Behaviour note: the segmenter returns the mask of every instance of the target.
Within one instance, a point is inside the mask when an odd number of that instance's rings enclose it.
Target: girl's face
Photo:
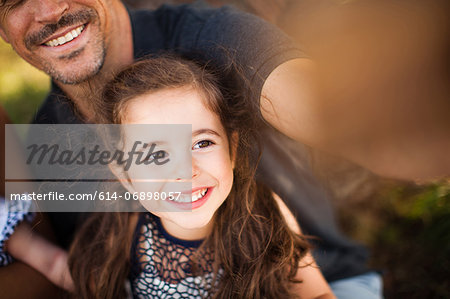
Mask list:
[[[133,182],[133,178],[139,178],[139,172],[150,171],[150,167],[160,167],[158,171],[172,172],[157,189],[162,192],[167,191],[173,191],[173,186],[178,183],[184,189],[181,195],[183,202],[170,200],[153,201],[143,207],[161,218],[162,223],[167,231],[172,235],[179,238],[189,240],[205,238],[211,228],[213,215],[230,193],[233,181],[233,160],[230,155],[227,135],[218,116],[203,104],[202,95],[192,87],[184,87],[164,90],[140,96],[129,101],[123,115],[122,124],[189,124],[193,126],[186,142],[186,136],[174,138],[174,134],[167,132],[158,136],[158,140],[143,140],[148,143],[155,143],[156,147],[152,152],[162,154],[162,161],[165,157],[170,159],[167,164],[159,166],[152,165],[142,166],[132,165],[127,172],[131,184],[127,188],[134,192],[148,191],[148,183],[137,180]],[[183,156],[183,152],[188,154],[184,154],[184,161],[191,159],[193,168],[176,158]],[[191,172],[186,174],[186,168]]]

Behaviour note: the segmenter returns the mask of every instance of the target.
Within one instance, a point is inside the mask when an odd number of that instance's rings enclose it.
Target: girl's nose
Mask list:
[[[200,168],[199,170],[198,164],[196,160],[197,159],[192,158],[192,179],[196,178],[199,174],[200,172]]]
[[[182,161],[175,167],[176,173],[176,180],[179,181],[183,181],[192,179],[196,178],[199,174],[200,173],[200,169],[198,165],[198,161],[193,157],[192,158],[191,153],[189,153],[189,159],[191,160],[191,164],[188,163],[189,160],[187,158]]]

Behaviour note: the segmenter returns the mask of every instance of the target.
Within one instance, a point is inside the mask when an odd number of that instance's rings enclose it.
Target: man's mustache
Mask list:
[[[27,49],[31,51],[33,46],[37,45],[41,45],[45,40],[53,34],[59,29],[64,27],[73,25],[78,24],[83,24],[94,20],[97,16],[93,9],[84,9],[79,11],[64,15],[60,19],[57,23],[50,24],[46,24],[39,32],[32,33],[24,38],[24,43]]]

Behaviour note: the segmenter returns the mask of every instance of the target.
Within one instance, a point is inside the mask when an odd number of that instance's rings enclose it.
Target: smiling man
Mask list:
[[[34,29],[32,23],[22,22],[27,18],[20,13],[14,14],[15,18],[7,18],[8,22],[5,25],[5,30],[8,34],[3,36],[7,42],[11,39],[14,48],[22,57],[35,66],[47,73],[56,80],[64,84],[77,84],[87,80],[97,74],[103,65],[106,50],[105,47],[104,35],[100,26],[100,17],[93,8],[82,8],[67,14],[63,14],[69,6],[67,5],[59,7],[62,16],[57,23],[48,24],[42,23],[44,20],[52,21],[52,16],[39,19],[44,26]],[[14,36],[24,35],[23,39],[15,39]],[[72,64],[72,62],[76,62],[78,66]]]
[[[0,34],[23,59],[52,77],[52,90],[35,118],[35,123],[55,123],[76,124],[95,121],[94,111],[103,109],[98,96],[106,81],[122,67],[143,56],[169,51],[202,62],[224,67],[234,62],[242,68],[242,72],[258,93],[254,101],[260,100],[262,114],[271,125],[288,136],[313,143],[319,139],[317,114],[313,89],[314,65],[296,45],[277,29],[255,17],[226,7],[215,9],[199,4],[176,6],[165,6],[153,11],[130,11],[118,0],[0,0]],[[362,275],[368,271],[365,266],[367,256],[364,250],[346,239],[338,232],[326,192],[316,182],[307,166],[306,149],[300,145],[293,146],[291,141],[274,130],[268,130],[261,168],[261,176],[287,203],[294,211],[303,230],[319,239],[315,256],[326,278],[330,281]],[[76,214],[50,213],[59,240],[65,247],[69,245],[76,226]],[[352,287],[350,293],[357,294],[357,288]],[[377,290],[372,298],[378,298]],[[379,284],[379,276],[374,279]]]
[[[71,99],[84,117],[88,119],[93,116],[88,99],[93,99],[90,86],[101,86],[108,74],[133,60],[133,46],[130,21],[126,9],[120,1],[34,1],[4,0],[0,9],[1,26],[0,34],[4,40],[11,44],[16,52],[24,59],[37,68],[49,74],[57,84]]]

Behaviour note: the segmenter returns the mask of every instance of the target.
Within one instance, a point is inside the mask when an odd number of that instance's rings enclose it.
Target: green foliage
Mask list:
[[[423,187],[412,185],[390,187],[382,198],[384,213],[379,213],[381,225],[376,234],[375,242],[372,246],[374,250],[374,264],[383,267],[386,271],[385,276],[386,284],[386,298],[450,298],[450,244],[450,184],[446,182],[440,182]]]
[[[0,103],[7,111],[13,123],[26,123],[30,122],[34,114],[43,100],[50,87],[50,80],[45,74],[32,67],[17,55],[8,44],[0,40],[0,59],[1,63],[0,74]]]

